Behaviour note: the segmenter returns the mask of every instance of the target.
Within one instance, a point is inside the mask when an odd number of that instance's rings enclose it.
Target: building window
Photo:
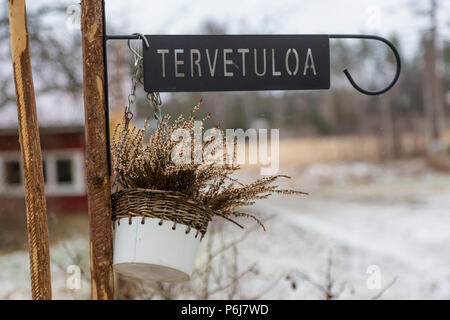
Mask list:
[[[5,161],[4,172],[5,170],[5,179],[7,184],[10,185],[20,185],[22,180],[21,177],[20,161],[11,160],[7,160],[9,161]]]
[[[72,161],[69,159],[59,159],[56,161],[57,175],[57,180],[58,184],[71,184],[73,180],[72,173]]]
[[[82,150],[66,150],[51,150],[49,151],[43,150],[42,159],[42,164],[46,195],[51,196],[77,196],[85,194],[84,175],[84,159]],[[5,195],[22,196],[24,193],[24,176],[20,153],[16,152],[0,152],[0,196]]]
[[[7,185],[21,185],[22,183],[22,173],[21,162],[17,160],[7,160],[4,164],[5,180]],[[44,159],[42,163],[43,167],[43,170],[44,182],[47,182],[47,173],[46,162]]]

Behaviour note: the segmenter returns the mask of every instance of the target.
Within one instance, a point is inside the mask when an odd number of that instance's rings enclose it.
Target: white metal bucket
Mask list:
[[[175,231],[173,228],[173,222],[165,221],[159,226],[160,219],[152,218],[145,218],[145,224],[141,223],[143,217],[133,217],[130,225],[127,218],[121,219],[121,224],[115,221],[113,266],[118,273],[135,278],[171,282],[176,282],[189,280],[192,273],[201,237],[200,233],[195,237],[197,230],[191,228],[190,232],[186,233],[188,227],[177,223]]]

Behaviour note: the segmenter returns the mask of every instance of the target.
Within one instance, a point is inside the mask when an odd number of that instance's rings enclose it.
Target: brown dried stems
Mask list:
[[[144,140],[145,134],[148,127],[148,120],[143,129],[128,126],[128,120],[124,118],[124,123],[116,126],[113,137],[112,146],[113,166],[117,181],[121,188],[141,188],[159,190],[175,191],[185,194],[191,199],[211,209],[219,215],[230,219],[234,217],[246,217],[254,219],[260,226],[264,228],[260,220],[253,215],[239,211],[240,207],[253,205],[255,200],[264,199],[273,194],[307,194],[303,192],[287,189],[280,189],[273,183],[281,177],[290,178],[282,175],[262,177],[251,183],[245,184],[240,182],[231,176],[240,168],[236,163],[236,138],[234,142],[234,151],[232,165],[224,161],[220,164],[216,162],[203,162],[199,164],[194,161],[187,163],[177,163],[172,160],[172,153],[181,140],[171,139],[174,130],[181,129],[187,130],[193,137],[196,114],[200,106],[201,100],[193,109],[190,116],[187,120],[181,115],[170,124],[171,116],[165,115],[156,130],[150,137],[147,145]],[[202,141],[203,151],[214,142],[214,138]],[[204,130],[204,123],[209,117],[200,119],[202,134]],[[191,149],[192,161],[194,157],[194,144],[192,138]],[[224,160],[227,155],[224,151]]]

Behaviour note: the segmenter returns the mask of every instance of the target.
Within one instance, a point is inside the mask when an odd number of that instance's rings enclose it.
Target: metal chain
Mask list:
[[[133,50],[132,51],[134,55],[134,66],[135,70],[133,74],[131,79],[132,81],[131,91],[128,96],[128,106],[126,107],[125,114],[126,126],[127,128],[129,122],[133,116],[132,109],[132,107],[136,101],[136,90],[138,82],[138,79],[140,79],[142,71],[142,58],[138,53]]]
[[[135,71],[132,77],[132,85],[131,92],[128,96],[128,106],[126,112],[131,112],[131,106],[135,103],[136,99],[136,88],[138,84],[143,85],[144,72],[143,65],[143,57],[138,50],[132,48],[129,42],[128,44],[130,50],[134,56],[134,61]],[[153,109],[154,117],[158,124],[161,122],[162,118],[161,107],[162,103],[161,98],[158,92],[148,92],[147,95],[147,100]],[[148,43],[143,35],[139,34],[135,34],[143,38],[146,46]]]
[[[131,79],[132,81],[131,90],[128,96],[128,104],[125,109],[124,116],[124,126],[122,130],[128,130],[129,124],[133,117],[132,107],[136,101],[136,89],[139,84],[143,86],[144,82],[143,55],[141,55],[139,51],[131,47],[130,41],[128,41],[128,46],[133,55],[134,59],[134,67],[135,69]],[[146,97],[148,102],[152,106],[155,120],[156,120],[158,126],[162,119],[162,114],[161,109],[162,101],[159,92],[149,92]],[[118,190],[118,172],[115,172],[114,177],[112,188],[117,192]],[[139,34],[135,34],[140,36],[144,41],[145,45],[149,46],[145,36]]]
[[[159,92],[150,92],[148,93],[147,94],[147,99],[152,106],[153,108],[154,113],[154,117],[156,120],[158,125],[161,122],[162,118],[161,105],[162,103],[161,98]]]

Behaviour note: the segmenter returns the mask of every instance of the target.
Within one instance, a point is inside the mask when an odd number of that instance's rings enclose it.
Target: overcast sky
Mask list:
[[[296,33],[300,34],[317,33],[372,33],[388,37],[394,33],[399,35],[406,52],[410,52],[417,44],[419,32],[425,27],[427,21],[414,15],[411,4],[415,1],[427,6],[428,1],[422,0],[308,0],[182,0],[149,1],[145,0],[106,0],[107,25],[111,24],[120,26],[119,31],[123,33],[142,32],[140,33],[177,34],[200,33],[202,24],[207,20],[213,21],[226,26],[228,33]],[[450,0],[441,1],[443,6],[439,14],[441,35],[450,41]]]

